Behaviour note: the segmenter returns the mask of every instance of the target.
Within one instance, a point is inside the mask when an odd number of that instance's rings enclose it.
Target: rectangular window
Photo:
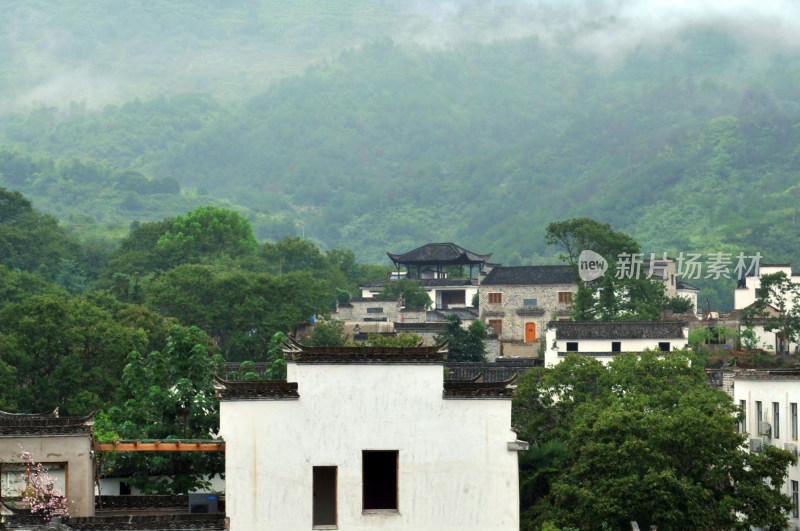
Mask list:
[[[498,336],[502,335],[503,325],[503,320],[495,319],[493,320],[488,320],[488,327],[491,329],[487,331],[491,334],[489,335],[493,334]]]
[[[313,469],[313,508],[312,525],[316,528],[320,528],[324,526],[337,526],[337,506],[336,502],[337,494],[337,467],[333,466],[315,466]]]
[[[658,345],[660,351],[665,352],[670,352],[670,342],[659,342]]]
[[[383,307],[369,307],[366,309],[366,313],[383,313]]]
[[[772,438],[780,438],[780,430],[779,403],[773,401],[772,405],[773,409],[773,415]]]
[[[568,291],[569,292],[559,292],[558,295],[559,303],[566,304],[570,304],[572,303],[573,293]]]
[[[492,293],[488,293],[488,303],[491,304],[501,304],[502,302],[502,293],[496,292]]]
[[[761,429],[760,424],[762,421],[762,401],[756,401],[756,405],[755,420],[756,424],[755,428],[755,433],[761,434]]]
[[[537,306],[538,302],[538,300],[536,299],[523,299],[523,306]]]
[[[578,350],[578,342],[567,342],[566,345],[566,351],[569,352],[577,352]]]
[[[798,436],[798,414],[797,403],[790,403],[791,415],[791,436],[793,440],[797,440]]]
[[[611,351],[614,352],[621,352],[621,342],[617,341],[613,341],[611,345]]]
[[[742,411],[742,419],[739,424],[739,433],[746,433],[747,429],[746,418],[746,400],[740,400],[740,408]]]
[[[793,514],[794,519],[800,517],[800,511],[799,507],[800,505],[800,489],[797,481],[792,480],[791,483],[792,492]]]
[[[363,510],[398,510],[398,451],[370,451],[364,450],[362,454],[363,474]]]

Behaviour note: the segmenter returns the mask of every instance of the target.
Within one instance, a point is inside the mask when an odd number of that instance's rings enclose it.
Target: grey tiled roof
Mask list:
[[[559,321],[548,323],[548,328],[556,328],[556,339],[571,339],[575,340],[586,339],[661,339],[682,338],[684,323],[680,321],[605,321],[581,322]]]
[[[401,254],[386,253],[395,264],[425,265],[436,264],[474,264],[485,263],[491,257],[491,253],[483,255],[465,249],[453,243],[430,243],[405,253]]]
[[[413,280],[423,287],[442,287],[478,285],[477,279],[461,278],[445,278],[443,279],[411,279]],[[396,278],[391,280],[376,280],[365,282],[359,282],[358,285],[361,288],[382,288],[387,282],[397,282]]]
[[[544,360],[531,358],[520,358],[516,359],[499,359],[495,362],[449,362],[445,364],[449,380],[474,380],[477,378],[484,382],[503,382],[509,380],[514,377],[535,367],[544,366]]]
[[[51,412],[40,414],[17,414],[5,412],[0,412],[0,436],[12,437],[17,436],[46,435],[61,435],[90,434],[94,420],[94,413],[79,417],[57,417],[57,409]]]
[[[700,289],[689,283],[681,280],[677,280],[676,283],[676,289],[683,290],[701,291],[700,290]]]
[[[575,274],[569,266],[563,265],[546,265],[542,266],[519,266],[499,267],[492,269],[486,277],[482,281],[481,285],[536,285],[559,284],[574,284],[576,280]]]

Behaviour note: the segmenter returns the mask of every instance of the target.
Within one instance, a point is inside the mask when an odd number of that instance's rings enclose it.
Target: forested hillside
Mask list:
[[[115,8],[94,1],[79,13],[66,4],[48,11],[37,2],[12,2],[0,54],[16,66],[0,78],[7,105],[0,129],[0,186],[23,191],[39,208],[79,226],[117,221],[117,236],[128,222],[159,220],[207,203],[236,209],[249,218],[260,240],[302,234],[326,248],[352,248],[360,260],[384,263],[386,250],[404,251],[429,241],[455,241],[509,265],[554,262],[554,251],[543,243],[547,222],[585,215],[603,221],[637,238],[645,252],[761,252],[766,262],[799,262],[797,204],[800,104],[799,52],[791,41],[763,40],[754,48],[759,32],[697,18],[656,28],[649,40],[646,27],[626,27],[638,22],[580,11],[569,24],[570,9],[525,2],[453,2],[433,10],[424,4],[343,0],[323,4],[310,0],[279,8],[275,2],[254,0],[240,3],[135,3]],[[47,66],[57,65],[51,72],[100,73],[115,78],[114,89],[102,96],[90,87],[79,93],[45,91]],[[727,306],[732,282],[704,286],[714,305]],[[37,20],[50,30],[37,36],[20,34]],[[47,34],[60,44],[47,56]],[[94,51],[86,48],[93,38],[106,44]],[[20,52],[42,60],[25,63]],[[120,24],[119,8],[131,17]],[[31,65],[42,66],[38,79]]]

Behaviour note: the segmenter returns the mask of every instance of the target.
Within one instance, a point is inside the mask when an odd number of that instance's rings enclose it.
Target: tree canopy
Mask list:
[[[538,529],[547,524],[584,530],[630,528],[630,521],[637,521],[642,529],[658,525],[658,530],[784,528],[792,502],[781,490],[788,465],[796,460],[788,451],[766,444],[763,453],[748,453],[743,446],[747,437],[734,429],[742,413],[723,390],[709,387],[704,372],[690,351],[646,352],[640,354],[621,354],[607,368],[592,358],[571,354],[555,367],[537,369],[521,376],[513,407],[514,422],[520,431],[520,438],[531,443],[530,453],[521,455],[521,496],[523,529]]]

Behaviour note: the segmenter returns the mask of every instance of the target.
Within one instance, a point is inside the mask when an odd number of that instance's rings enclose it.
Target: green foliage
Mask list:
[[[381,291],[379,292],[378,297],[383,298],[400,298],[402,306],[406,308],[427,308],[431,306],[432,302],[427,292],[416,280],[407,278],[402,278],[396,281],[389,281],[385,282]]]
[[[548,225],[545,239],[548,244],[557,246],[561,251],[559,258],[574,269],[578,290],[572,304],[573,317],[577,320],[659,320],[662,310],[670,306],[663,283],[655,279],[648,279],[644,273],[617,276],[617,260],[624,255],[630,257],[640,252],[639,244],[629,235],[612,230],[609,224],[601,223],[589,218],[576,218],[559,222],[553,222]],[[583,250],[591,250],[604,257],[608,263],[608,271],[601,277],[591,282],[583,282],[578,275],[578,257]]]
[[[165,256],[168,264],[175,265],[186,263],[196,263],[206,260],[214,260],[223,257],[235,258],[255,254],[258,245],[249,221],[236,212],[211,206],[204,206],[191,211],[184,216],[177,216],[169,230],[158,239],[156,249]]]
[[[762,454],[750,454],[744,450],[745,435],[736,432],[733,425],[741,412],[724,391],[708,387],[704,371],[689,351],[675,351],[665,356],[662,352],[620,355],[607,368],[594,359],[572,355],[553,368],[534,370],[521,377],[513,407],[514,424],[520,428],[520,437],[533,443],[528,455],[522,457],[522,529],[536,529],[547,523],[580,529],[627,528],[633,519],[645,528],[654,525],[663,530],[709,528],[746,530],[754,526],[782,530],[792,501],[781,491],[788,465],[795,461],[790,453],[773,446]]]
[[[375,347],[413,347],[421,345],[423,341],[422,337],[416,334],[403,332],[401,332],[394,336],[388,336],[372,333],[368,334],[367,345]]]
[[[344,321],[332,319],[331,320],[319,321],[314,324],[312,332],[306,341],[310,346],[327,346],[331,347],[344,346],[347,342],[349,336],[344,330]]]
[[[205,333],[194,327],[173,326],[166,337],[166,349],[145,355],[133,350],[128,357],[123,376],[117,404],[109,409],[104,429],[124,439],[154,439],[159,440],[182,439],[210,439],[219,428],[219,406],[212,383],[214,374],[222,368],[222,359],[215,351],[214,343]],[[208,488],[208,480],[213,474],[224,472],[224,455],[217,452],[175,452],[170,455],[158,454],[148,455],[132,452],[113,456],[110,466],[115,474],[129,475],[129,483],[147,493],[185,493],[197,489]]]
[[[0,379],[4,373],[8,378],[10,366],[16,376],[12,384],[0,387],[1,400],[29,412],[47,410],[57,406],[64,415],[81,415],[105,407],[112,402],[120,381],[125,358],[130,351],[146,348],[148,344],[147,334],[141,329],[136,330],[116,322],[111,312],[96,305],[86,298],[69,298],[55,293],[28,296],[24,301],[8,304],[0,312]]]
[[[296,330],[298,324],[316,315],[325,315],[328,310],[328,294],[324,282],[314,279],[308,272],[296,272],[275,276],[264,273],[252,273],[243,271],[221,272],[211,266],[197,265],[183,265],[170,270],[151,283],[147,300],[147,306],[165,316],[176,318],[180,323],[202,327],[218,342],[227,361],[251,360],[262,361],[266,347],[276,332],[288,333]]]
[[[448,321],[442,333],[435,336],[434,341],[438,344],[449,340],[447,359],[452,362],[467,362],[486,361],[485,355],[487,332],[485,327],[480,320],[475,320],[465,330],[459,316],[455,314],[448,315]]]

